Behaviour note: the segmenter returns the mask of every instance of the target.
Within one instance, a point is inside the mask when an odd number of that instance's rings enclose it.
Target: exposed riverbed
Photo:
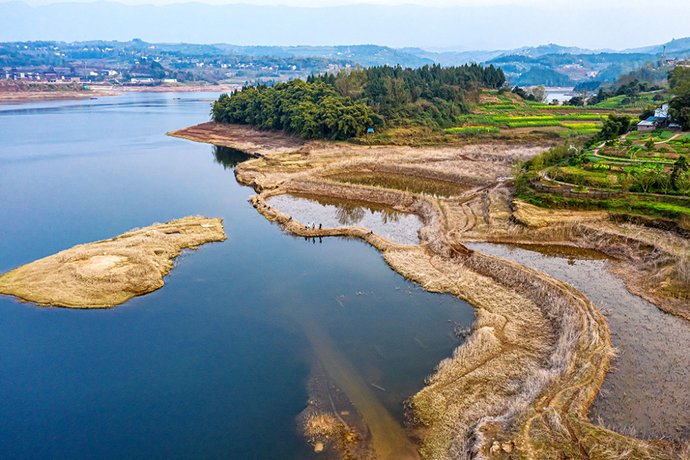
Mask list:
[[[545,273],[570,284],[584,293],[600,308],[608,320],[614,344],[618,351],[600,393],[591,409],[591,418],[619,431],[647,438],[686,439],[690,434],[690,393],[687,387],[690,377],[690,356],[687,349],[690,339],[690,323],[661,311],[652,304],[629,293],[622,281],[609,273],[606,259],[595,253],[564,248],[560,251],[537,246],[531,250],[495,244],[468,244],[470,248],[517,262]],[[534,250],[546,251],[546,255]]]

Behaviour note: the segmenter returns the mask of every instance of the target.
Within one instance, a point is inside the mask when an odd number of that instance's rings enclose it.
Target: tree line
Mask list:
[[[282,130],[306,138],[345,139],[362,135],[371,127],[381,123],[378,115],[364,103],[340,95],[333,87],[323,83],[308,83],[301,80],[294,80],[287,83],[280,83],[272,87],[264,86],[246,87],[230,95],[224,94],[212,105],[212,119],[218,122],[246,124],[262,129]]]
[[[223,95],[213,104],[212,117],[214,121],[247,124],[263,129],[279,129],[307,138],[345,139],[359,136],[371,129],[412,124],[438,128],[453,125],[460,114],[467,113],[466,97],[469,92],[485,88],[499,88],[505,84],[505,76],[500,68],[470,64],[457,67],[426,66],[416,69],[386,66],[357,69],[311,76],[305,81],[296,80],[271,86],[246,87],[229,95]]]
[[[690,130],[690,67],[683,67],[679,66],[670,72],[668,79],[671,91],[674,96],[670,102],[670,114],[675,121],[682,125],[684,130]]]

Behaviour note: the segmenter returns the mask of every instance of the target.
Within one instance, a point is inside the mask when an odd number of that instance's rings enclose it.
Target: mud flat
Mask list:
[[[39,91],[17,92],[6,92],[0,91],[0,103],[42,102],[43,101],[74,100],[78,100],[117,95],[117,93],[112,92],[78,91]]]
[[[185,249],[194,249],[206,243],[226,240],[221,218],[187,217],[182,219],[133,230],[111,239],[80,245],[17,268],[0,276],[0,294],[11,295],[38,305],[74,308],[106,308],[121,304],[134,297],[155,291],[164,285],[164,277],[173,269],[173,260]]]
[[[690,404],[690,393],[686,387],[690,378],[690,356],[687,351],[690,340],[690,323],[661,311],[652,304],[630,293],[621,280],[613,276],[607,268],[608,259],[593,259],[590,253],[583,253],[567,248],[558,255],[552,247],[518,248],[502,245],[480,244],[469,244],[472,249],[514,261],[555,277],[579,289],[601,309],[608,320],[617,354],[600,392],[591,409],[592,418],[611,428],[646,438],[664,438],[680,441],[690,436],[690,415],[686,409]],[[546,250],[549,255],[539,253]]]
[[[256,155],[268,151],[275,153],[291,152],[302,147],[305,143],[297,138],[293,138],[279,133],[255,130],[250,127],[239,125],[228,125],[211,122],[198,125],[174,131],[167,133],[171,136],[199,142],[207,143],[219,146],[237,149],[252,155]]]
[[[10,103],[33,102],[64,100],[77,100],[93,98],[104,96],[114,96],[119,94],[110,89],[99,87],[87,89],[81,89],[79,84],[68,84],[58,83],[54,84],[40,83],[25,84],[21,82],[0,82],[0,103]]]
[[[543,242],[550,245],[563,243],[585,249],[595,250],[612,257],[611,271],[618,277],[624,280],[629,291],[653,304],[662,310],[690,321],[690,240],[682,234],[623,221],[598,211],[576,211],[560,210],[555,212],[515,200],[512,204],[514,221],[524,225],[491,235],[470,236],[470,240],[512,243],[524,242],[531,244]]]
[[[469,458],[678,458],[671,443],[642,440],[615,432],[589,421],[589,411],[601,388],[614,353],[606,318],[592,301],[575,288],[551,276],[516,263],[466,248],[464,242],[502,240],[531,243],[574,242],[585,238],[582,219],[564,222],[561,218],[538,227],[522,224],[514,216],[510,178],[515,162],[539,153],[545,145],[486,144],[411,148],[395,146],[368,147],[342,143],[306,142],[284,137],[273,145],[269,139],[281,133],[258,133],[248,128],[208,123],[171,134],[212,144],[224,136],[221,145],[242,149],[246,145],[258,157],[240,164],[235,171],[238,181],[258,191],[250,201],[260,213],[296,235],[308,237],[337,236],[359,237],[377,248],[391,268],[431,292],[450,293],[474,305],[477,319],[471,335],[449,358],[440,363],[427,381],[427,386],[409,400],[410,419],[422,458],[446,459]],[[358,226],[317,229],[268,204],[272,197],[285,194],[327,197],[340,200],[356,200],[415,214],[423,221],[419,245],[401,245]],[[606,215],[596,216],[587,236],[598,232],[597,245],[614,234],[621,254],[641,240],[628,229],[609,222]],[[382,452],[395,450],[373,432],[370,444]],[[393,175],[395,179],[380,184],[355,178]],[[414,187],[401,186],[400,175],[415,178]],[[439,182],[458,184],[439,193]],[[365,425],[378,423],[361,412]],[[431,187],[424,188],[424,179],[432,180]],[[356,402],[357,394],[345,395]]]

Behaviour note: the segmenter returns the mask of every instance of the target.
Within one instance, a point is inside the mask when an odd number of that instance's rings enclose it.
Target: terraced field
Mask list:
[[[633,100],[618,96],[595,105],[585,107],[564,105],[552,105],[531,101],[526,101],[511,93],[500,94],[496,91],[488,91],[482,94],[481,102],[471,108],[471,113],[458,117],[458,126],[447,129],[445,133],[463,136],[500,133],[504,134],[517,133],[531,130],[553,132],[563,137],[595,135],[601,129],[603,121],[610,113],[625,113],[636,117],[642,108],[655,104],[652,93],[644,94]]]
[[[535,204],[546,199],[542,204],[555,205],[554,199],[564,206],[575,206],[600,207],[616,213],[630,214],[669,219],[685,225],[690,221],[690,178],[687,173],[690,160],[690,141],[687,133],[680,133],[662,129],[651,132],[634,132],[613,140],[585,149],[557,164],[546,167],[539,174],[539,178],[532,181],[532,189],[540,192],[533,196]]]

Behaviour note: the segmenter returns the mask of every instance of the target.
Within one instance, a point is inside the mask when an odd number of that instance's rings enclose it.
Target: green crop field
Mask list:
[[[544,135],[547,131],[564,137],[579,136],[589,136],[597,133],[601,128],[606,117],[616,111],[596,107],[556,106],[533,101],[524,100],[512,93],[500,93],[496,91],[485,91],[482,98],[485,102],[472,106],[469,114],[462,115],[457,118],[457,125],[446,130],[447,134],[484,133],[488,132],[495,133],[510,134],[511,130],[519,129],[524,133],[525,129],[534,128],[533,133]],[[537,131],[541,128],[549,128],[541,132]]]
[[[643,93],[638,96],[630,97],[631,96],[621,95],[612,97],[589,107],[600,109],[623,110],[630,110],[651,107],[660,105],[660,101],[654,99],[658,92],[649,92],[647,93]]]
[[[493,126],[464,126],[460,127],[457,127],[446,129],[446,132],[450,134],[475,134],[496,133],[500,132],[500,128]]]

